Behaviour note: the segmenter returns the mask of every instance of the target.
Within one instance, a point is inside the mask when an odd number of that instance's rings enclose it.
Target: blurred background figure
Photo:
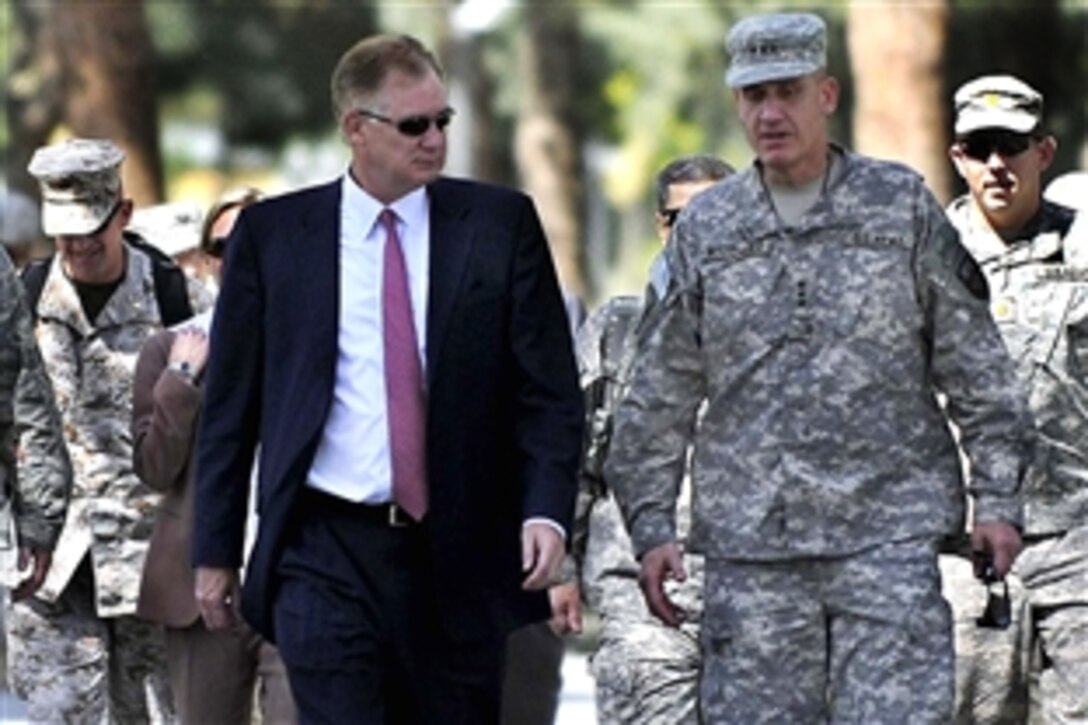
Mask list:
[[[201,229],[205,218],[200,205],[194,202],[172,202],[135,209],[127,229],[149,240],[158,248],[173,259],[189,277],[197,279],[211,291],[217,288],[216,277],[207,266],[207,257],[201,251]]]
[[[686,614],[682,627],[669,628],[649,612],[638,585],[639,568],[615,498],[603,476],[603,465],[609,449],[613,412],[626,386],[636,352],[637,324],[664,295],[670,276],[663,251],[654,261],[644,300],[634,296],[616,296],[594,312],[578,333],[576,348],[582,386],[586,399],[586,444],[580,476],[572,551],[585,601],[601,618],[598,646],[592,657],[598,717],[602,723],[634,724],[652,722],[681,724],[698,722],[699,625],[702,609],[703,557],[686,553],[684,563],[689,579],[669,592]],[[733,172],[732,166],[714,156],[700,155],[675,159],[660,171],[655,182],[655,227],[664,248],[679,214],[692,198]],[[691,515],[690,480],[686,476],[678,507],[680,538],[686,544]]]
[[[1048,201],[1080,211],[1088,211],[1088,171],[1071,171],[1056,177],[1045,187],[1044,198]]]
[[[50,246],[42,233],[39,207],[31,198],[21,192],[0,186],[0,241],[7,250],[15,269],[21,269],[32,259],[48,255]]]

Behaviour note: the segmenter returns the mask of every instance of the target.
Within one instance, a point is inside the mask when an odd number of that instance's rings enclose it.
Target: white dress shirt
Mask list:
[[[385,232],[378,218],[385,206],[365,192],[348,174],[343,177],[340,215],[338,348],[332,405],[308,477],[308,486],[354,502],[376,504],[392,501],[392,481],[384,370],[382,314],[381,309]],[[389,205],[398,218],[397,227],[405,259],[422,370],[426,376],[426,317],[429,271],[429,205],[425,188],[419,188]]]

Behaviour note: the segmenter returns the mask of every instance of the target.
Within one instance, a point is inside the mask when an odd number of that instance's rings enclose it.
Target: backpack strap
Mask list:
[[[31,261],[21,271],[20,276],[26,294],[27,302],[33,318],[37,319],[37,307],[53,258],[53,254],[45,258]]]
[[[193,313],[188,293],[188,286],[184,272],[178,264],[168,255],[136,234],[125,231],[125,242],[149,257],[152,265],[153,281],[163,327],[170,327],[192,317]]]
[[[127,244],[148,256],[151,261],[154,287],[162,324],[167,328],[193,317],[193,312],[188,293],[188,286],[183,270],[166,254],[137,235],[126,231],[124,236]],[[37,306],[55,254],[48,257],[30,262],[23,270],[20,275],[25,289],[28,305],[34,318],[37,319]]]

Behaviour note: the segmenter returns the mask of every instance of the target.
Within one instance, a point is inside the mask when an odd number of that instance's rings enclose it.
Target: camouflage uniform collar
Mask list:
[[[125,273],[122,281],[94,321],[87,320],[74,285],[64,272],[60,254],[55,255],[42,291],[37,310],[39,318],[55,320],[70,327],[82,337],[92,336],[98,329],[122,325],[131,322],[158,322],[151,259],[146,255],[125,244]]]
[[[780,224],[772,199],[762,179],[762,164],[756,158],[749,168],[737,176],[739,183],[743,184],[749,198],[742,208],[758,208],[761,212],[749,216],[741,225],[750,238],[785,235],[789,236],[790,231],[803,228],[808,229],[842,225],[844,216],[854,216],[840,209],[837,200],[840,191],[856,176],[864,161],[863,157],[834,142],[829,142],[829,151],[837,156],[838,162],[829,161],[827,185],[815,203],[802,217],[797,225],[787,226]]]

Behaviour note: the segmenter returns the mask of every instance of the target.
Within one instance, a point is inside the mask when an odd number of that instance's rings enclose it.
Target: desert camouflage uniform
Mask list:
[[[669,592],[674,602],[685,611],[685,623],[679,630],[666,627],[648,611],[638,583],[639,569],[616,501],[604,482],[601,467],[607,452],[614,408],[624,389],[632,358],[636,325],[644,307],[634,296],[613,298],[590,316],[578,332],[576,346],[582,387],[587,393],[587,443],[581,471],[572,547],[580,571],[581,587],[588,605],[599,614],[601,625],[598,646],[592,658],[598,719],[603,723],[696,723],[699,666],[698,625],[702,612],[702,558],[691,554],[684,556],[688,579]],[[681,540],[685,539],[690,519],[690,485],[683,487],[678,513]]]
[[[962,723],[1024,723],[1030,705],[1030,721],[1051,723],[1088,722],[1088,350],[1088,266],[1085,254],[1088,239],[1075,232],[1074,211],[1045,201],[1018,239],[1007,243],[972,223],[969,197],[953,202],[948,213],[989,281],[992,313],[1025,386],[1038,429],[1035,455],[1024,482],[1024,549],[1008,577],[1013,618],[1008,630],[979,629],[974,625],[986,602],[986,588],[971,576],[966,563],[943,562],[945,570],[958,569],[945,586],[957,623],[957,719]]]
[[[61,424],[50,384],[33,333],[33,323],[21,284],[6,252],[0,252],[0,550],[13,555],[16,545],[49,551],[53,549],[63,523],[71,482],[71,469],[61,433]],[[5,569],[2,582],[13,584],[14,571]],[[16,406],[15,394],[17,381],[23,391]],[[17,442],[20,453],[17,466],[15,452]],[[15,526],[15,538],[11,534],[10,525]],[[6,561],[5,566],[13,565],[14,561]]]
[[[134,617],[142,569],[160,495],[140,481],[133,470],[130,428],[132,381],[135,360],[144,341],[162,327],[150,260],[144,253],[127,246],[125,276],[93,322],[86,319],[77,290],[64,274],[59,255],[53,261],[38,301],[36,334],[64,422],[64,431],[75,474],[66,520],[54,553],[53,566],[37,599],[13,607],[8,621],[12,688],[29,702],[29,719],[96,722],[108,716],[119,723],[138,723],[171,718],[173,707],[167,683],[161,629]],[[190,282],[193,310],[203,310],[208,303],[201,289]]]
[[[696,197],[679,220],[669,252],[673,283],[652,324],[641,332],[630,391],[620,405],[606,477],[617,488],[637,553],[676,539],[673,511],[685,467],[686,444],[692,440],[693,514],[691,548],[707,556],[701,714],[706,722],[948,722],[953,700],[951,621],[940,593],[935,549],[938,538],[963,529],[964,499],[957,449],[935,392],[943,389],[975,470],[971,486],[979,520],[1020,523],[1019,480],[1030,443],[1030,420],[1010,362],[988,312],[984,280],[921,178],[905,167],[837,151],[842,169],[796,226],[782,227],[755,166]],[[782,656],[814,647],[818,656],[804,675]],[[706,399],[705,413],[695,428],[697,405]]]

